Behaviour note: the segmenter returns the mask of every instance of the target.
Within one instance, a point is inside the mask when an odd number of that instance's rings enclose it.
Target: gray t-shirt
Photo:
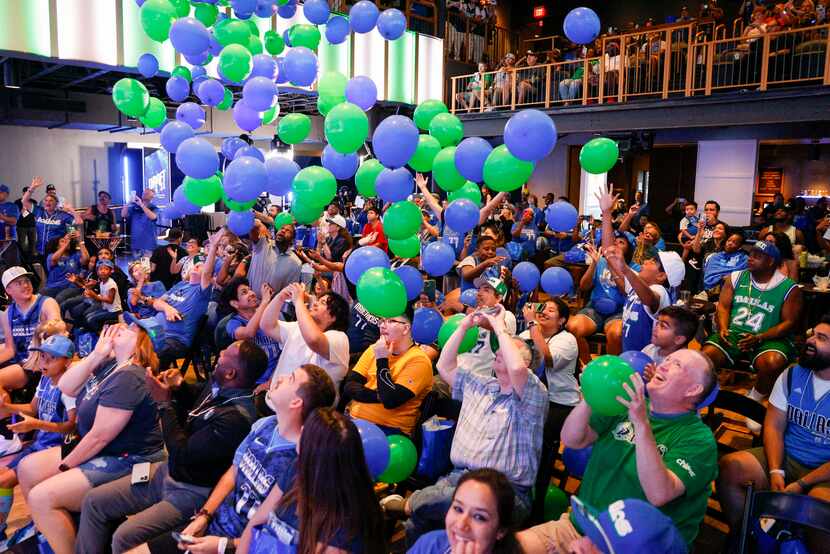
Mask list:
[[[253,290],[259,293],[262,284],[267,282],[276,293],[291,283],[300,281],[302,263],[290,247],[283,253],[266,237],[260,237],[259,241],[254,244],[247,277]]]

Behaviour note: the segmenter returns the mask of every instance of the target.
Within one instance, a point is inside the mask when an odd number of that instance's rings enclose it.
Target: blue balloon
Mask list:
[[[184,214],[178,209],[178,207],[172,202],[162,209],[161,217],[165,219],[173,220],[181,218]]]
[[[363,76],[356,76],[349,80],[346,86],[345,93],[346,99],[350,102],[358,106],[366,112],[373,107],[377,101],[377,88],[375,84],[369,77]]]
[[[370,32],[376,25],[379,15],[379,11],[375,3],[368,0],[361,0],[354,5],[350,10],[349,15],[349,20],[351,28],[354,32],[364,34]]]
[[[478,225],[480,216],[480,211],[478,206],[470,200],[466,198],[460,198],[451,202],[447,207],[444,213],[446,224],[453,230],[461,234],[464,234],[472,230]]]
[[[285,19],[289,19],[293,18],[296,13],[297,5],[293,2],[289,2],[284,5],[278,8],[278,15]],[[288,42],[286,40],[286,46],[288,46]]]
[[[193,55],[183,55],[186,61],[193,66],[200,67],[207,61],[210,55],[210,49],[208,49],[203,52]],[[194,83],[196,78],[193,78]]]
[[[255,77],[264,77],[272,81],[275,79],[277,71],[277,62],[271,55],[262,53],[253,56],[252,69],[248,77],[249,80]]]
[[[220,104],[224,99],[224,94],[225,88],[220,82],[211,78],[207,78],[198,85],[197,96],[203,104],[214,107]]]
[[[390,268],[390,262],[387,254],[379,248],[372,246],[363,246],[354,250],[347,259],[344,265],[344,272],[348,280],[352,283],[356,285],[363,274],[366,270],[376,267]]]
[[[440,328],[444,321],[440,313],[436,310],[432,308],[419,308],[414,311],[412,326],[412,335],[413,341],[419,344],[433,344],[437,339]]]
[[[469,307],[476,307],[478,303],[477,299],[477,295],[478,291],[474,288],[470,288],[461,293],[459,299],[462,305]]]
[[[333,16],[326,24],[325,35],[328,42],[333,45],[341,44],[345,41],[350,31],[349,24],[345,17],[339,16]]]
[[[266,111],[272,107],[277,90],[273,80],[262,76],[249,78],[243,88],[243,99],[248,107],[258,112]]]
[[[174,76],[168,79],[165,86],[166,92],[170,99],[177,102],[182,102],[190,95],[190,84],[184,77]]]
[[[247,235],[251,230],[254,224],[254,214],[249,210],[245,211],[230,211],[227,217],[227,224],[229,229],[236,235],[241,237]]]
[[[287,83],[289,80],[286,74],[285,67],[285,60],[283,56],[276,58],[277,67],[277,71],[276,84],[282,84]]]
[[[140,56],[137,65],[137,67],[141,75],[146,78],[151,78],[157,74],[159,67],[159,63],[156,57],[150,53],[145,53]]]
[[[206,116],[203,108],[194,102],[186,102],[179,106],[176,111],[176,119],[186,123],[196,130],[200,128],[204,125]]]
[[[412,120],[404,116],[393,115],[384,119],[375,129],[372,140],[375,156],[381,164],[388,168],[397,168],[405,166],[415,153],[419,142],[419,132]]]
[[[545,211],[545,219],[549,228],[557,232],[570,232],[577,225],[578,219],[578,211],[573,205],[565,201],[557,201],[548,206]]]
[[[231,0],[231,5],[233,9],[236,16],[241,19],[247,19],[255,10],[257,6],[257,0]]]
[[[430,243],[424,248],[421,260],[422,266],[427,273],[432,276],[442,276],[449,272],[453,266],[455,261],[455,250],[448,244],[442,241],[435,241]]]
[[[252,156],[242,156],[235,159],[226,167],[223,181],[225,192],[230,199],[240,202],[247,202],[256,199],[266,188],[268,179],[265,164]]]
[[[339,180],[347,180],[354,176],[359,166],[359,158],[357,153],[342,154],[333,149],[329,144],[325,146],[322,156],[322,166],[329,170]]]
[[[290,41],[290,28],[285,30],[284,29],[283,35],[282,35],[285,47],[288,48],[292,47],[292,45]]]
[[[276,196],[282,196],[288,194],[291,190],[291,186],[294,178],[300,170],[299,165],[291,159],[280,156],[272,156],[266,159],[265,163],[268,180],[266,188],[267,192]]]
[[[220,55],[222,50],[224,47],[215,37],[211,31],[210,36],[210,41],[209,52],[212,56],[216,57]],[[220,20],[220,18],[217,18],[217,24]],[[219,13],[223,16],[224,14]]]
[[[191,78],[193,83],[197,82],[196,81],[207,77],[207,72],[205,68],[198,64],[191,68]]]
[[[208,50],[210,46],[210,36],[208,30],[203,23],[194,17],[184,17],[175,20],[170,28],[169,35],[170,40],[175,50],[185,55],[196,55]]]
[[[377,27],[379,32],[384,39],[391,41],[398,39],[402,36],[406,29],[406,17],[399,9],[391,8],[383,11],[377,19]]]
[[[237,152],[242,148],[246,147],[248,143],[237,137],[228,137],[223,140],[221,147],[221,151],[227,161],[233,160]]]
[[[468,180],[478,184],[484,181],[483,168],[486,160],[493,148],[488,141],[480,137],[468,137],[460,142],[456,149],[455,156],[455,165],[460,174]]]
[[[294,47],[289,50],[285,57],[284,67],[288,80],[292,83],[298,86],[310,86],[316,78],[318,67],[318,61],[316,56],[313,51],[305,47]]]
[[[405,200],[414,192],[414,178],[407,168],[402,167],[397,169],[392,169],[386,168],[378,175],[375,185],[377,194],[383,201],[392,203]]]
[[[237,101],[233,108],[232,113],[233,118],[239,128],[249,132],[258,128],[262,123],[262,117],[261,112],[252,108],[243,98]]]
[[[510,118],[504,128],[504,142],[511,154],[517,158],[525,161],[536,162],[548,156],[554,149],[557,139],[557,131],[553,119],[539,110],[526,109],[517,113]]]
[[[245,145],[236,152],[234,159],[245,157],[251,157],[258,160],[263,163],[265,162],[265,157],[263,152],[259,149],[254,146]]]
[[[539,285],[541,274],[539,268],[534,264],[524,260],[516,265],[512,272],[512,276],[517,280],[519,289],[523,293],[532,291]]]
[[[258,17],[263,18],[269,18],[273,16],[276,11],[276,7],[274,4],[274,0],[257,0],[257,4],[254,12]]]
[[[164,149],[170,153],[176,153],[178,148],[183,141],[194,136],[194,129],[189,125],[179,121],[168,121],[160,133],[160,141]]]
[[[304,17],[311,23],[317,25],[323,25],[328,21],[330,12],[327,0],[306,0],[304,3]]]
[[[565,35],[573,42],[577,44],[587,44],[593,42],[600,32],[600,20],[596,13],[591,9],[586,7],[579,7],[572,10],[566,15],[563,26]]]
[[[408,265],[403,265],[393,270],[402,280],[406,289],[407,297],[408,301],[412,301],[418,298],[424,287],[424,281],[420,271],[415,267]]]
[[[638,350],[632,350],[621,353],[619,357],[630,364],[633,369],[639,373],[641,377],[644,377],[645,369],[647,365],[654,363],[653,359],[646,354]]]
[[[179,169],[186,175],[195,179],[206,179],[213,176],[219,168],[219,161],[218,156],[212,145],[205,139],[197,137],[193,137],[185,140],[180,144],[176,151],[176,163]]]
[[[201,207],[190,202],[185,195],[185,186],[178,186],[174,192],[172,199],[177,211],[183,215],[189,215],[198,213],[201,211]]]
[[[574,449],[566,447],[563,452],[563,462],[568,473],[573,477],[580,478],[583,476],[589,462],[592,451],[592,445],[581,449]]]
[[[380,428],[375,424],[365,420],[355,418],[352,420],[356,427],[360,435],[362,441],[365,458],[371,477],[375,479],[382,474],[389,462],[390,454],[389,444],[386,436]]]
[[[544,271],[541,276],[541,285],[543,290],[550,296],[561,296],[570,293],[573,287],[573,279],[570,273],[562,267],[551,267]]]

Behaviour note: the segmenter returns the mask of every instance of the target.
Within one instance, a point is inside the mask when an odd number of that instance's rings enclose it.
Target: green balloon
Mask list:
[[[215,107],[221,111],[225,111],[229,109],[233,104],[233,95],[231,91],[226,87],[224,89],[224,96],[222,102]]]
[[[162,126],[162,124],[166,121],[167,113],[165,104],[158,98],[151,97],[149,101],[149,106],[144,114],[138,118],[145,127],[154,129]]]
[[[278,6],[282,6],[287,4],[289,0],[277,0],[276,3]]]
[[[386,211],[383,217],[384,234],[390,239],[395,240],[407,239],[419,231],[422,221],[421,212],[417,205],[409,201],[399,201],[391,205]]]
[[[206,27],[210,27],[215,23],[218,16],[218,9],[215,5],[206,3],[197,3],[195,6],[194,17],[204,24]]]
[[[419,136],[419,142],[415,153],[409,162],[409,166],[416,171],[421,172],[427,172],[432,171],[434,159],[441,149],[441,146],[438,140],[430,135],[423,134]]]
[[[176,11],[177,17],[185,17],[189,15],[191,6],[189,0],[168,0],[174,7]]]
[[[319,44],[321,37],[319,30],[316,25],[306,24],[294,24],[289,31],[289,37],[292,47],[303,46],[312,50],[316,50]]]
[[[362,109],[356,105],[348,102],[343,102],[332,108],[326,117],[324,126],[326,138],[334,150],[342,154],[348,154],[357,151],[364,143],[368,135],[368,118]]]
[[[309,166],[299,171],[292,182],[292,189],[297,199],[302,198],[302,204],[310,204],[321,209],[330,203],[336,195],[337,189],[336,179],[332,173],[327,169],[320,166]]]
[[[414,445],[410,439],[402,435],[392,435],[387,437],[390,450],[390,456],[388,466],[377,479],[377,481],[389,484],[396,484],[408,478],[415,469],[418,459],[417,451]]]
[[[527,182],[534,170],[534,164],[517,158],[510,153],[506,145],[500,145],[491,151],[485,162],[483,170],[484,181],[488,188],[501,192],[508,192],[519,188]]]
[[[318,82],[318,92],[320,96],[343,98],[345,101],[345,90],[349,80],[341,73],[337,71],[328,71],[321,75]]]
[[[378,160],[374,159],[367,159],[361,164],[356,173],[355,178],[356,187],[359,193],[365,197],[373,197],[377,195],[375,184],[377,178],[384,168]]]
[[[443,348],[451,336],[456,330],[465,316],[464,314],[455,314],[445,320],[440,328],[437,341],[439,346]],[[479,329],[476,325],[465,331],[464,337],[458,349],[459,354],[471,351],[476,344],[478,339]]]
[[[183,183],[185,187],[184,194],[189,201],[199,206],[206,206],[211,205],[219,201],[223,196],[222,180],[217,174],[207,179],[200,180],[185,176]]]
[[[193,81],[192,80],[192,74],[189,68],[180,65],[175,67],[171,72],[171,76],[177,76],[183,78],[189,82]]]
[[[226,206],[232,211],[241,212],[250,210],[256,203],[256,199],[248,202],[240,202],[233,200],[228,197],[226,193],[223,188],[222,193],[222,199]]]
[[[413,235],[414,236],[399,240],[389,239],[388,243],[391,251],[397,256],[401,258],[414,258],[419,256],[421,243],[417,234]]]
[[[311,130],[311,120],[307,115],[298,113],[291,113],[282,118],[279,122],[278,129],[278,134],[280,139],[287,144],[293,145],[303,142],[309,134]]]
[[[245,22],[248,26],[250,33],[254,36],[259,37],[260,32],[259,28],[253,19],[249,19],[245,20]]]
[[[261,54],[263,51],[263,46],[261,40],[257,36],[251,35],[247,47],[250,53],[253,55]]]
[[[277,215],[274,219],[274,228],[278,229],[286,225],[293,225],[296,221],[294,217],[289,212],[283,211]]]
[[[434,158],[432,173],[435,180],[439,187],[448,192],[454,191],[460,188],[465,184],[466,180],[459,172],[455,164],[455,158],[456,146],[448,146],[440,151]]]
[[[382,318],[396,317],[404,313],[407,303],[406,288],[400,277],[389,268],[381,267],[374,267],[364,271],[357,284],[357,292],[358,300],[369,313]]]
[[[630,376],[634,373],[634,369],[628,363],[617,356],[605,355],[596,358],[586,365],[581,378],[581,385],[585,400],[594,412],[606,416],[613,416],[625,414],[628,409],[617,401],[616,397],[628,398],[621,384],[627,383],[631,386]]]
[[[148,109],[150,105],[150,94],[144,85],[140,82],[131,78],[122,78],[114,85],[112,93],[113,101],[118,110],[128,116],[137,118],[145,113]]]
[[[345,101],[345,98],[339,99],[334,97],[318,96],[317,103],[318,110],[324,117],[337,105]]]
[[[460,188],[454,191],[448,193],[448,201],[451,202],[457,199],[464,198],[468,199],[480,207],[482,204],[482,198],[479,185],[471,181],[466,181],[466,183]]]
[[[295,198],[291,210],[291,215],[294,217],[298,224],[310,224],[319,218],[323,210],[320,206],[316,206],[308,204],[304,204],[299,198]]]
[[[277,119],[280,113],[279,108],[279,104],[276,104],[263,113],[262,120],[262,125],[269,125],[274,123]]]
[[[599,137],[591,140],[582,147],[580,151],[579,160],[581,167],[587,172],[593,174],[602,174],[608,172],[616,163],[619,157],[619,151],[617,143],[613,140],[605,137]]]
[[[249,74],[252,68],[252,58],[251,54],[246,47],[236,44],[230,44],[222,49],[219,58],[219,68],[222,74],[228,79],[234,82],[241,83]]]
[[[177,15],[175,7],[167,0],[148,0],[140,7],[140,19],[142,27],[146,34],[152,39],[158,42],[164,42],[169,36],[169,32],[173,22]]]
[[[216,24],[214,28],[214,35],[217,41],[223,46],[235,44],[247,47],[251,35],[249,26],[244,21],[228,18]]]
[[[439,100],[427,100],[416,107],[414,114],[414,121],[419,129],[424,130],[428,130],[431,122],[434,117],[441,113],[448,113],[449,110],[445,104]]]
[[[274,31],[269,30],[264,33],[264,46],[266,51],[270,54],[276,56],[283,52],[285,45],[283,38]]]
[[[463,139],[463,125],[458,117],[452,114],[446,113],[438,113],[431,121],[429,125],[429,133],[439,141],[442,147],[453,146],[458,144]]]
[[[544,501],[544,521],[554,521],[559,519],[563,513],[565,513],[570,505],[568,498],[565,492],[553,485],[549,485]]]

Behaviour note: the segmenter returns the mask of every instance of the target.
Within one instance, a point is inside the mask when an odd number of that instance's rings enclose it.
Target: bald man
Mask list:
[[[580,489],[580,499],[594,510],[602,511],[617,500],[635,498],[648,501],[672,519],[686,542],[691,546],[703,519],[712,482],[717,475],[717,454],[715,437],[698,416],[698,406],[709,396],[716,384],[711,361],[698,351],[685,349],[674,352],[665,358],[647,385],[636,373],[624,386],[627,398],[616,397],[628,409],[626,414],[612,417],[595,414],[583,399],[566,418],[560,437],[565,446],[574,449],[594,447]],[[526,553],[566,553],[571,542],[581,537],[567,513],[559,519],[520,532],[519,539]]]

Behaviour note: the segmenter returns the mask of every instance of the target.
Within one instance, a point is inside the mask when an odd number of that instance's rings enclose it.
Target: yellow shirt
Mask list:
[[[369,421],[376,424],[398,428],[410,435],[418,418],[421,403],[432,387],[433,381],[432,363],[418,346],[414,346],[400,356],[390,355],[388,359],[391,377],[394,382],[408,389],[416,396],[395,409],[386,409],[382,403],[364,403],[353,400],[348,406],[351,416]],[[369,347],[362,355],[352,370],[366,378],[365,388],[377,391],[377,367],[373,349]]]

